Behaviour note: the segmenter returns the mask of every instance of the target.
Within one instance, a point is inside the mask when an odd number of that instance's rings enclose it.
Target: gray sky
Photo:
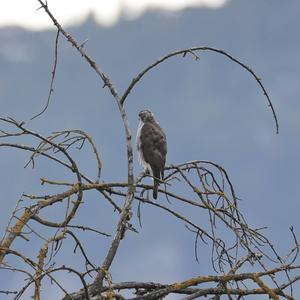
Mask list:
[[[162,8],[172,10],[178,10],[190,6],[205,6],[218,8],[228,0],[169,0],[167,1],[155,0],[87,0],[83,1],[75,0],[48,0],[48,4],[55,16],[65,25],[79,22],[85,18],[90,12],[94,13],[97,20],[103,25],[111,25],[115,23],[123,13],[130,17],[138,17],[146,8]],[[39,4],[37,0],[10,0],[1,4],[0,17],[0,26],[9,25],[20,25],[28,28],[37,30],[52,27],[52,23],[44,13],[38,10]]]

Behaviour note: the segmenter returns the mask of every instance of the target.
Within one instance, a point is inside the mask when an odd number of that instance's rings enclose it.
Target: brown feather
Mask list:
[[[140,130],[138,145],[138,149],[141,152],[143,159],[151,168],[150,172],[154,179],[153,194],[153,198],[156,199],[157,197],[157,192],[159,184],[160,179],[164,178],[164,168],[166,160],[167,148],[166,136],[165,134],[159,125],[154,119],[152,113],[148,111],[145,111],[146,118],[141,117],[141,119],[144,123]],[[146,113],[151,114],[147,117]],[[155,178],[159,179],[157,180]]]

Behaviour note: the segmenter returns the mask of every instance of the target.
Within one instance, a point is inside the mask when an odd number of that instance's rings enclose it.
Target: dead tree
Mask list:
[[[2,294],[11,295],[13,299],[21,299],[28,290],[35,300],[43,299],[42,293],[43,283],[46,279],[50,280],[54,288],[61,289],[64,299],[160,299],[171,294],[179,294],[183,300],[205,297],[216,300],[225,297],[229,299],[244,299],[251,295],[262,295],[275,300],[283,298],[294,299],[292,286],[300,279],[298,260],[299,246],[293,228],[289,228],[294,245],[286,255],[279,254],[260,228],[252,228],[239,209],[239,200],[235,192],[234,187],[225,169],[217,163],[202,160],[188,161],[175,165],[170,165],[165,168],[166,175],[164,181],[160,186],[159,192],[167,201],[152,201],[148,195],[153,186],[144,183],[145,173],[136,177],[133,168],[133,143],[125,103],[129,95],[146,74],[165,61],[177,56],[198,59],[199,52],[209,51],[217,53],[237,64],[252,76],[265,96],[274,118],[277,132],[278,128],[277,118],[269,96],[260,79],[249,67],[223,50],[207,47],[197,47],[176,51],[168,54],[147,67],[136,76],[122,95],[118,93],[111,81],[96,62],[85,52],[84,43],[80,44],[64,29],[52,14],[46,2],[39,0],[41,7],[50,18],[57,29],[55,44],[55,58],[48,100],[44,109],[38,116],[47,110],[53,88],[57,61],[57,50],[60,34],[68,41],[95,72],[104,88],[109,90],[118,108],[124,127],[127,155],[128,177],[117,182],[106,182],[101,173],[102,161],[97,146],[90,135],[81,130],[62,130],[45,136],[28,128],[24,123],[10,118],[0,118],[1,126],[0,147],[16,148],[30,153],[28,163],[34,167],[40,158],[46,159],[49,163],[58,165],[70,174],[71,181],[63,181],[41,178],[41,183],[53,192],[42,195],[23,194],[13,211],[0,245],[0,268],[9,274],[13,272],[22,274],[25,280],[21,288],[14,290],[0,290]],[[141,222],[141,206],[152,206],[168,214],[185,225],[187,231],[195,236],[194,247],[195,260],[198,261],[198,249],[205,246],[211,249],[210,261],[214,272],[211,276],[200,275],[183,281],[166,284],[159,282],[142,282],[138,281],[114,282],[110,274],[110,268],[118,252],[119,246],[131,231],[138,231],[132,224],[132,219],[137,219]],[[77,222],[79,211],[88,191],[96,191],[100,198],[111,206],[112,212],[118,216],[116,223],[112,222],[112,235]],[[110,245],[101,264],[95,262],[88,254],[87,248],[78,237],[78,231],[83,233],[92,232],[99,241],[98,245],[103,242],[103,237],[109,239]],[[59,265],[53,264],[53,258],[65,251],[64,244],[74,244],[82,260],[85,271],[77,270],[71,265],[63,264]],[[75,148],[81,151],[86,151],[85,155],[92,156],[97,170],[95,179],[80,169],[71,151]],[[83,287],[77,291],[67,291],[62,280],[58,280],[56,276],[60,272],[78,277]],[[38,251],[25,252],[15,247],[16,240],[27,240],[36,239],[39,246]],[[177,211],[170,205],[171,201],[180,203],[186,207],[193,207],[202,219],[193,220],[182,211]],[[65,215],[60,222],[51,220],[46,213],[53,206],[60,206]],[[227,231],[226,238],[220,234],[220,228]],[[133,204],[137,204],[137,210],[133,211]],[[126,296],[130,290],[131,296]]]

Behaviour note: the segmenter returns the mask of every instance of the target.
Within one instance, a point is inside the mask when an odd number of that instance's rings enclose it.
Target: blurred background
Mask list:
[[[268,228],[264,231],[283,256],[293,244],[288,228],[293,225],[298,237],[300,232],[299,211],[300,95],[300,41],[299,37],[300,19],[300,2],[275,0],[214,0],[166,1],[144,0],[86,1],[48,0],[49,8],[61,23],[80,42],[86,41],[85,49],[110,78],[119,92],[123,92],[135,75],[157,59],[174,50],[196,46],[209,46],[223,49],[251,67],[262,80],[272,100],[279,119],[279,132],[277,136],[271,112],[259,87],[249,74],[223,56],[206,52],[200,53],[200,60],[195,61],[191,56],[173,58],[146,75],[127,99],[126,106],[132,131],[135,135],[138,122],[138,111],[145,108],[151,109],[167,134],[168,142],[168,165],[196,159],[211,160],[223,166],[228,172],[240,200],[240,208],[251,226]],[[54,131],[73,128],[82,129],[91,134],[97,144],[103,163],[102,181],[125,181],[127,172],[126,153],[123,128],[115,102],[91,69],[61,36],[59,41],[58,60],[54,89],[49,108],[41,117],[30,121],[31,117],[42,109],[46,101],[49,89],[53,62],[56,31],[37,1],[1,1],[0,8],[0,89],[1,117],[9,116],[26,123],[27,127],[46,135]],[[195,262],[193,246],[194,236],[184,228],[183,224],[149,206],[142,209],[143,228],[139,228],[136,215],[133,220],[140,234],[129,232],[122,244],[111,269],[113,282],[135,280],[170,282],[182,280],[192,276],[212,273],[207,246],[199,246],[199,264]],[[40,187],[40,177],[62,180],[69,177],[59,169],[41,160],[34,169],[24,167],[29,157],[28,153],[1,147],[0,166],[1,198],[0,225],[1,235],[17,201],[24,192],[30,194],[46,194],[47,187]],[[118,217],[97,193],[90,193],[81,210],[77,221],[113,234],[115,226],[110,226]],[[100,264],[109,244],[107,239],[96,241],[91,233],[82,238],[90,255]],[[75,154],[84,171],[92,177],[96,177],[96,167],[90,151]],[[14,289],[22,283],[20,275],[0,270],[1,289]],[[36,258],[40,244],[36,241],[19,241],[12,246],[32,250],[32,257]],[[65,256],[57,258],[59,262],[78,264],[72,251],[75,245],[65,244]],[[56,277],[63,279],[67,291],[76,291],[80,285],[77,279],[62,274]],[[56,299],[63,295],[48,283],[43,290],[43,299]],[[135,161],[135,175],[142,170]],[[54,207],[48,219],[58,213]],[[300,291],[297,287],[294,292],[300,297]]]

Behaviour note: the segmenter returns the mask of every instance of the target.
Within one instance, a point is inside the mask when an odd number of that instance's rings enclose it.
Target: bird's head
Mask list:
[[[150,122],[154,120],[154,116],[152,112],[149,110],[143,110],[139,112],[139,117],[141,120],[141,121],[145,123],[145,122],[149,122],[150,120]]]

